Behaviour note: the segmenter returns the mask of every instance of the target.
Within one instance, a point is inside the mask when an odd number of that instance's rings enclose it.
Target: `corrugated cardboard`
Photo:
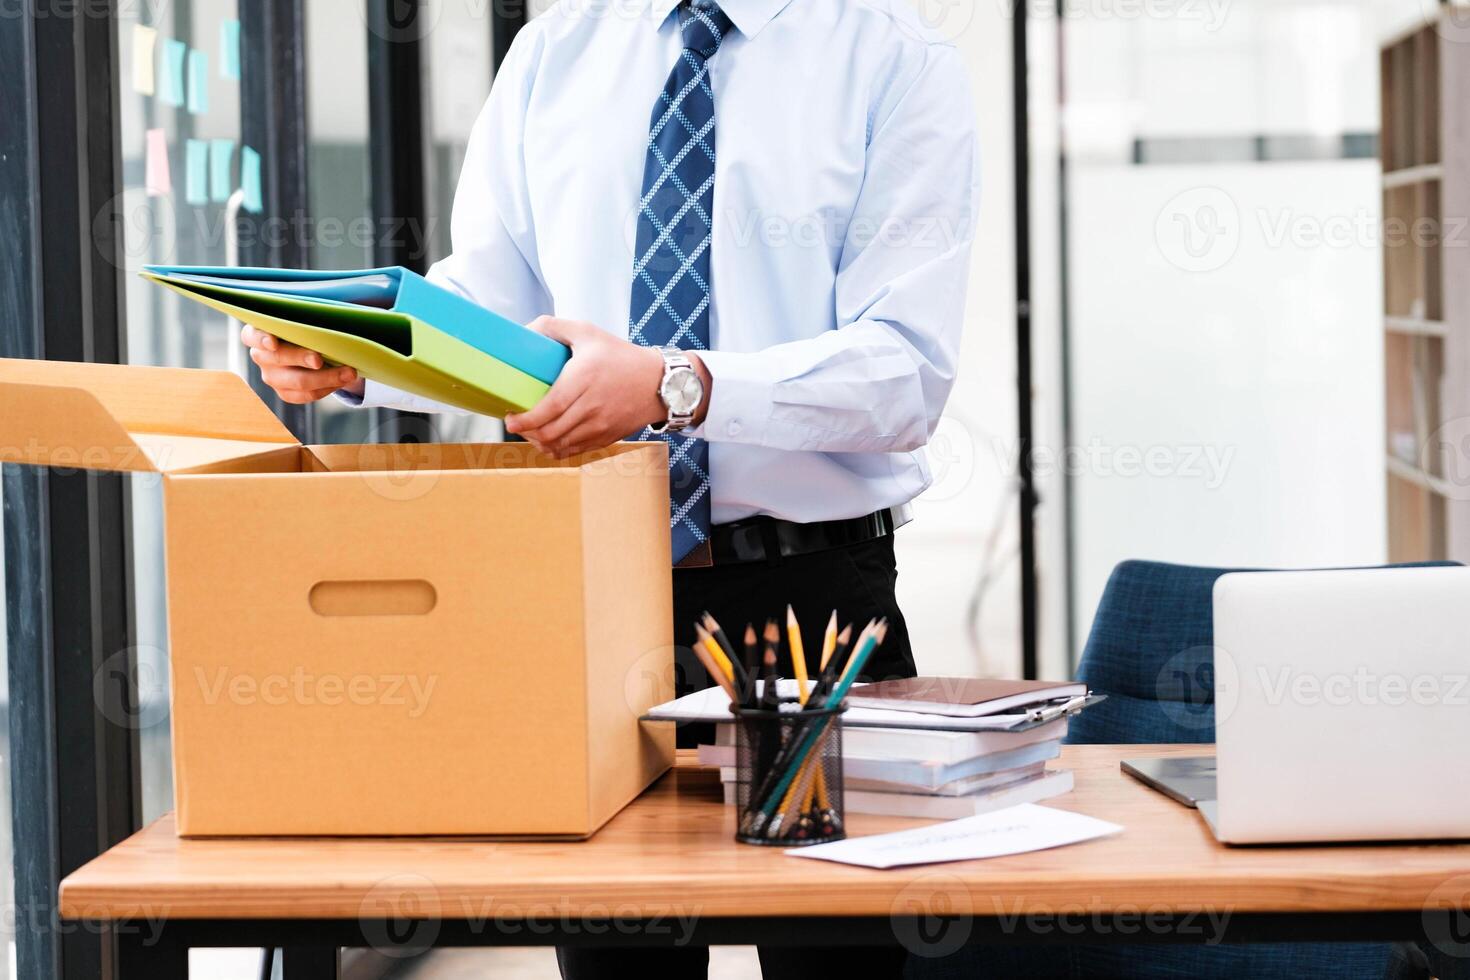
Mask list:
[[[182,835],[590,835],[673,763],[673,732],[636,719],[672,695],[672,621],[665,449],[661,444],[625,444],[564,462],[542,457],[526,444],[301,446],[239,378],[224,372],[0,360],[0,460],[50,466],[164,473],[175,791]]]

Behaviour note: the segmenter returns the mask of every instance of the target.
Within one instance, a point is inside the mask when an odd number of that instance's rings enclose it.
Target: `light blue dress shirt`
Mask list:
[[[712,253],[711,351],[701,354],[714,380],[707,420],[695,433],[710,442],[713,521],[718,524],[761,514],[802,522],[854,517],[910,501],[930,480],[922,449],[938,422],[955,377],[978,196],[978,151],[969,81],[956,48],[930,35],[907,0],[722,0],[736,30],[711,61],[717,134]],[[452,217],[453,254],[431,268],[430,279],[521,323],[545,314],[591,322],[626,337],[638,206],[652,108],[681,49],[674,0],[564,0],[520,30],[471,137]],[[367,381],[362,405],[442,412],[443,406]]]

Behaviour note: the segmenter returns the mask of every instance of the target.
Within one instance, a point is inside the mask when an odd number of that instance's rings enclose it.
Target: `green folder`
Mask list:
[[[547,384],[414,317],[377,308],[328,303],[257,291],[174,280],[167,276],[144,272],[144,277],[286,341],[320,353],[329,365],[353,367],[364,378],[465,410],[499,418],[531,409],[550,389]]]

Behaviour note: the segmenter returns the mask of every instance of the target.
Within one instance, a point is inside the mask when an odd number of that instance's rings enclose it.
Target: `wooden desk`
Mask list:
[[[187,946],[279,946],[296,951],[291,977],[331,975],[338,945],[415,950],[429,945],[656,944],[675,942],[916,944],[1033,941],[1204,942],[1291,939],[1413,938],[1435,925],[1439,898],[1456,888],[1454,904],[1470,893],[1470,844],[1226,848],[1215,841],[1198,816],[1119,772],[1122,757],[1201,753],[1199,746],[1069,746],[1059,763],[1076,771],[1077,790],[1050,803],[1124,825],[1121,835],[1057,850],[988,860],[881,871],[789,858],[779,850],[734,844],[732,812],[722,805],[717,773],[682,753],[679,766],[587,843],[553,843],[414,839],[180,840],[166,816],[72,874],[62,883],[60,907],[63,918],[104,921],[117,930],[125,977],[180,978]],[[850,833],[860,835],[912,826],[916,821],[852,815]]]

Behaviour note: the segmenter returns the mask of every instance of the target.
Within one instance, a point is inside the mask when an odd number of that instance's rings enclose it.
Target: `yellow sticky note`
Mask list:
[[[157,30],[144,25],[134,24],[132,34],[132,86],[136,93],[152,96],[155,92],[155,63],[157,39]]]

